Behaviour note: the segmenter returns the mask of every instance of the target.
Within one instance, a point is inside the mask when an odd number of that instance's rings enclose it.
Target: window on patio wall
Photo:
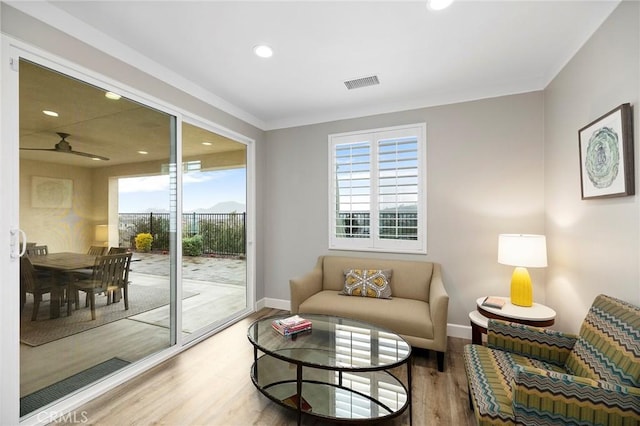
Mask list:
[[[330,228],[329,249],[373,251],[426,253],[426,126],[424,123],[405,126],[329,135],[329,166],[330,191],[329,196]]]

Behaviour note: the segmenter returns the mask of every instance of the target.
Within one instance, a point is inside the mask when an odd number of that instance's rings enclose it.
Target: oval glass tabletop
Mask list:
[[[411,353],[411,347],[403,338],[391,331],[365,322],[332,316],[312,314],[299,314],[305,319],[311,321],[312,325],[311,329],[291,336],[284,336],[272,328],[272,322],[277,319],[283,319],[290,315],[273,316],[261,319],[250,325],[247,334],[251,343],[263,352],[280,359],[298,362],[306,366],[336,370],[362,371],[386,369],[403,364]]]

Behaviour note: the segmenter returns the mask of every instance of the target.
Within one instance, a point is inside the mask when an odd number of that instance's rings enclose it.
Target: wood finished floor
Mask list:
[[[269,309],[263,309],[140,376],[77,409],[75,413],[83,413],[91,425],[182,425],[231,426],[260,425],[271,426],[296,424],[296,414],[270,401],[255,388],[249,377],[249,369],[253,361],[253,349],[246,337],[247,326],[257,318],[283,312]],[[413,425],[474,425],[475,421],[468,404],[466,379],[461,349],[469,340],[450,337],[444,373],[437,372],[435,354],[419,350],[413,354]],[[401,417],[379,424],[392,426],[409,425],[409,415],[406,411]],[[301,422],[305,425],[317,426],[331,424],[305,416]],[[406,378],[406,370],[396,372],[398,377]]]
[[[20,395],[24,396],[64,379],[111,358],[116,357],[129,362],[135,362],[151,354],[167,348],[169,344],[169,306],[167,305],[131,317],[113,322],[36,347],[32,347],[24,344],[20,345],[21,368],[20,372],[21,380]],[[183,300],[183,316],[182,331],[186,335],[205,326],[228,317],[234,313],[243,310],[246,304],[246,291],[243,286],[214,283],[184,279],[182,289],[197,295]],[[135,285],[150,286],[164,285],[168,288],[168,279],[146,274],[132,273],[130,276]],[[41,309],[48,309],[47,301]],[[106,303],[103,298],[96,303]]]

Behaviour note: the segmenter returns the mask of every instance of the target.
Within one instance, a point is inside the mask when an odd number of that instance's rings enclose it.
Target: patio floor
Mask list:
[[[200,256],[196,257],[184,256],[183,261],[182,278],[184,279],[208,282],[246,286],[246,261],[242,259]],[[136,252],[132,258],[137,260],[132,262],[131,269],[133,272],[168,277],[170,265],[169,256],[164,254],[148,253],[142,253]]]

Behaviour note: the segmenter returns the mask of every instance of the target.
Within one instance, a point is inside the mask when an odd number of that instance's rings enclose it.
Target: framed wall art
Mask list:
[[[32,176],[31,195],[31,205],[35,208],[72,208],[72,197],[73,181],[70,179],[65,179],[44,177]]]
[[[634,154],[631,105],[626,102],[602,116],[578,131],[579,139],[580,167],[582,200],[587,199],[627,196],[635,194],[634,179]]]

